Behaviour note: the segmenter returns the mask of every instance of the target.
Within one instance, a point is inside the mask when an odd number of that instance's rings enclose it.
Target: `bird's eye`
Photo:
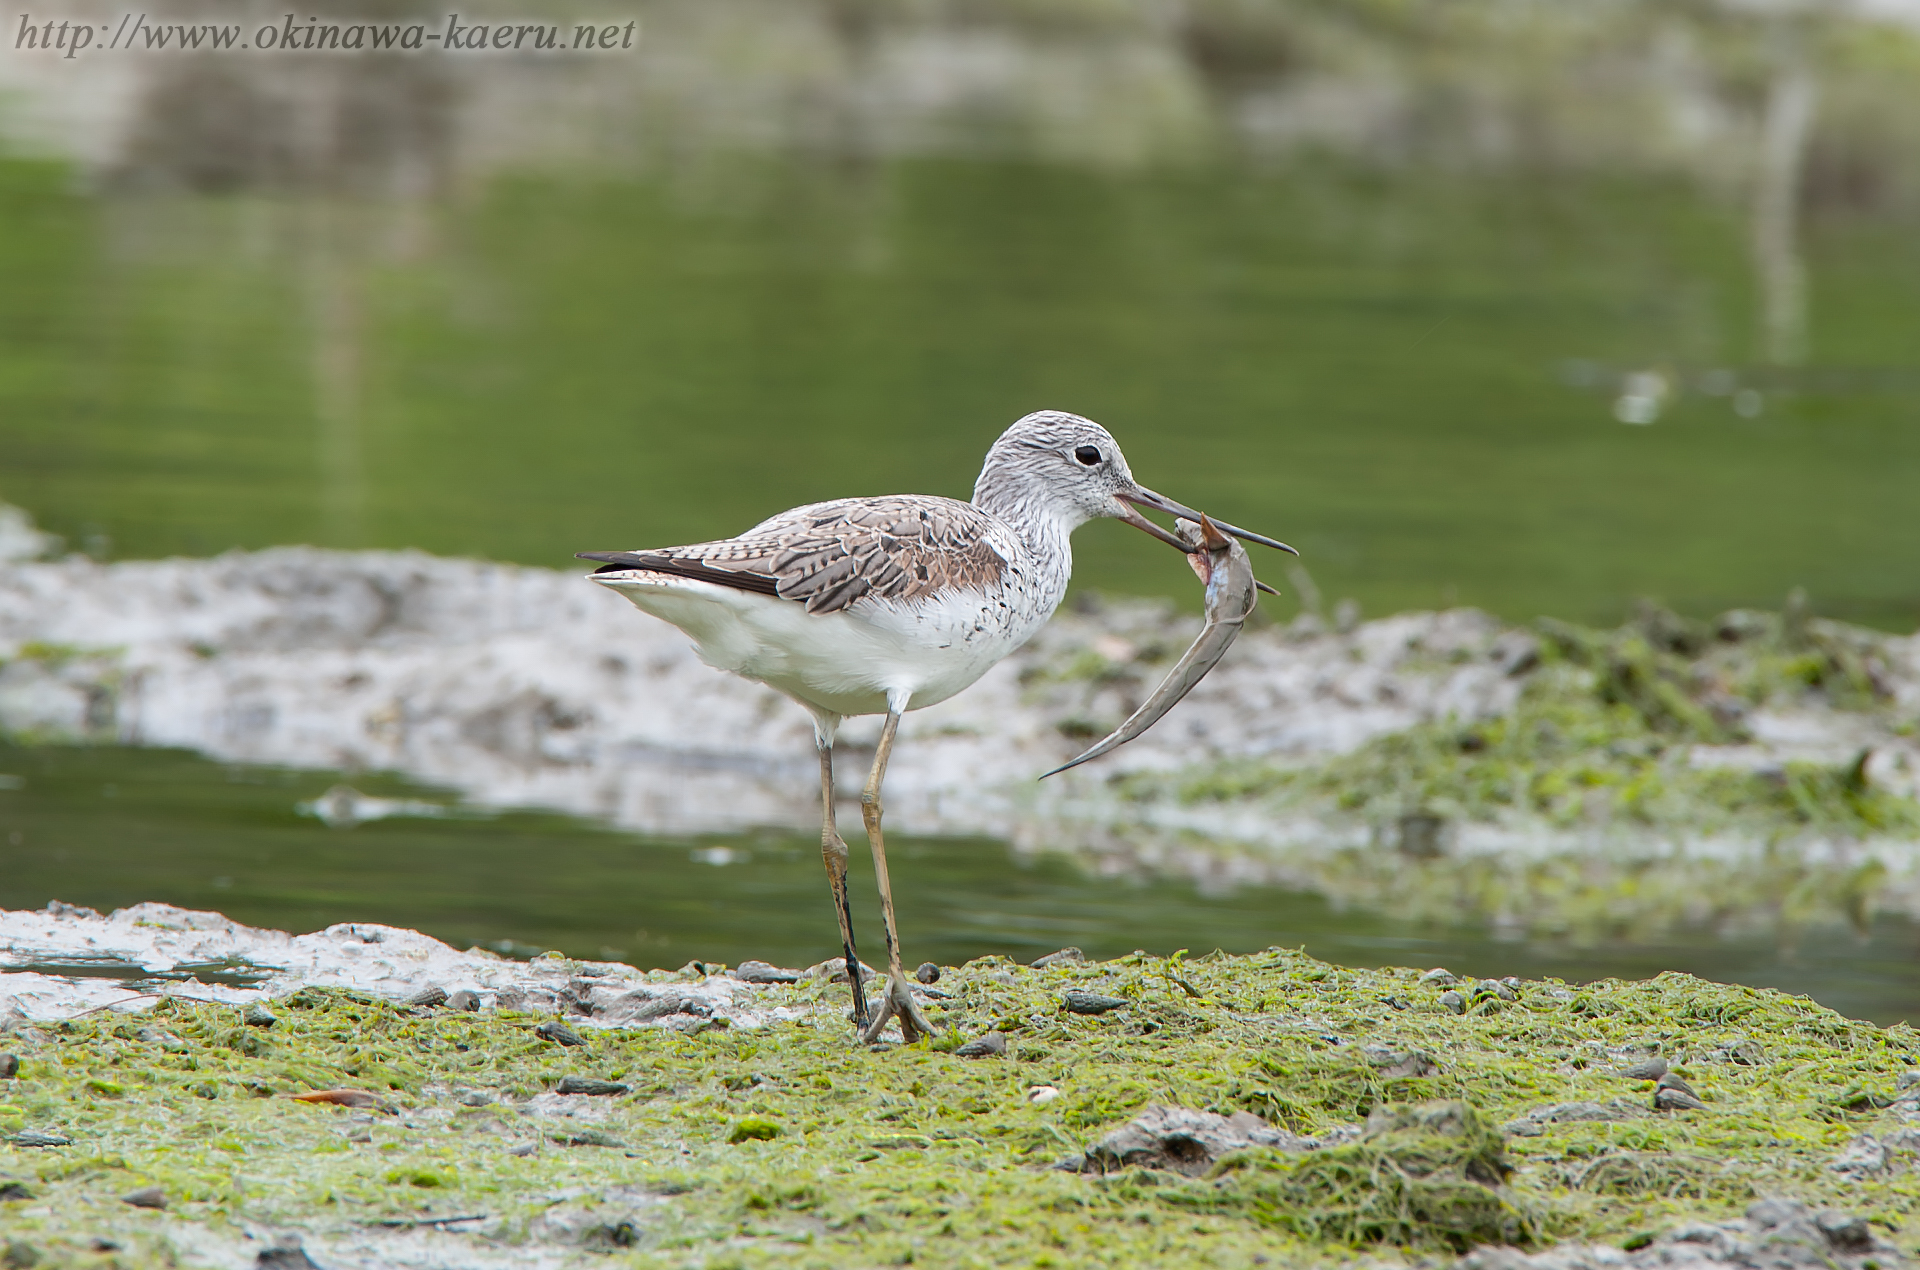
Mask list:
[[[1098,448],[1089,445],[1077,447],[1073,456],[1082,464],[1090,467],[1100,463],[1103,456]]]

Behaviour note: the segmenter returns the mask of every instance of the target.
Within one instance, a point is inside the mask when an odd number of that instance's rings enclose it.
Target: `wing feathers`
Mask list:
[[[888,497],[819,504],[769,520],[742,537],[710,543],[635,552],[581,553],[583,558],[605,561],[605,569],[646,569],[804,602],[809,613],[833,613],[866,596],[906,601],[954,586],[988,591],[999,581],[1007,563],[990,545],[992,518],[970,504],[928,497]]]

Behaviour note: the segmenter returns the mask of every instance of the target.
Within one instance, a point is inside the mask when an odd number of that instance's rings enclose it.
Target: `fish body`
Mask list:
[[[1146,701],[1112,733],[1075,759],[1043,775],[1042,779],[1104,755],[1144,733],[1178,703],[1219,662],[1236,639],[1256,602],[1258,585],[1247,553],[1237,540],[1222,532],[1203,514],[1200,522],[1178,521],[1179,532],[1192,546],[1188,559],[1205,586],[1205,625],[1190,647]]]

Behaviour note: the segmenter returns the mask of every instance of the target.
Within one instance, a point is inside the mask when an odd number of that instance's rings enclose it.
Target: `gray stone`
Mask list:
[[[1611,1122],[1644,1116],[1648,1113],[1640,1106],[1620,1101],[1602,1103],[1587,1101],[1572,1101],[1539,1107],[1502,1126],[1502,1131],[1514,1136],[1540,1137],[1548,1124],[1592,1122]]]
[[[1451,989],[1441,994],[1439,1000],[1441,1005],[1449,1011],[1457,1015],[1464,1014],[1468,1004],[1466,998],[1457,991]]]
[[[449,999],[449,994],[439,985],[430,985],[407,999],[406,1004],[412,1007],[433,1008],[445,1005]]]
[[[8,1079],[16,1077],[20,1068],[20,1058],[14,1053],[0,1053],[0,1079]]]
[[[1663,1057],[1655,1056],[1621,1069],[1617,1074],[1623,1078],[1634,1080],[1657,1080],[1668,1074],[1668,1064]]]
[[[804,977],[803,971],[780,968],[759,960],[748,960],[739,964],[732,972],[733,977],[751,984],[762,985],[795,983]]]
[[[278,1021],[277,1017],[258,1002],[248,1007],[243,1016],[243,1021],[249,1027],[270,1028],[276,1025]]]
[[[1077,947],[1066,947],[1038,958],[1030,964],[1036,969],[1045,969],[1057,966],[1076,964],[1083,964],[1086,960],[1085,954]]]
[[[1862,1133],[1854,1138],[1827,1166],[1829,1170],[1854,1179],[1862,1179],[1884,1172],[1890,1164],[1890,1153],[1887,1146],[1870,1133]]]
[[[1660,1076],[1657,1081],[1657,1088],[1662,1089],[1674,1090],[1694,1098],[1698,1098],[1698,1094],[1683,1077],[1677,1073],[1669,1071]]]
[[[615,1096],[625,1094],[631,1091],[631,1086],[623,1083],[568,1075],[562,1078],[556,1087],[555,1092],[562,1095]]]
[[[57,1130],[33,1130],[29,1129],[14,1134],[9,1140],[17,1146],[26,1147],[61,1147],[73,1145],[73,1138]]]
[[[1004,1055],[1006,1051],[1006,1042],[1004,1034],[995,1030],[956,1048],[953,1052],[957,1057],[968,1058],[996,1057]]]
[[[1382,1078],[1391,1079],[1424,1077],[1439,1070],[1438,1064],[1427,1054],[1421,1051],[1396,1051],[1386,1047],[1369,1047],[1365,1052],[1370,1064],[1375,1067]]]
[[[1421,975],[1417,983],[1423,986],[1438,986],[1443,987],[1452,985],[1458,982],[1458,978],[1445,968],[1433,968]]]
[[[462,989],[449,994],[446,1004],[449,1008],[464,1011],[478,1011],[481,1005],[481,999],[477,993],[469,989]]]
[[[563,1046],[580,1046],[585,1044],[584,1039],[570,1028],[556,1021],[549,1021],[535,1028],[535,1033],[545,1039],[553,1041]]]
[[[1063,1004],[1069,1012],[1082,1015],[1100,1015],[1118,1009],[1125,1008],[1130,1004],[1123,999],[1075,989],[1067,991],[1063,997]]]
[[[165,1209],[169,1204],[163,1187],[155,1185],[137,1189],[121,1197],[123,1203],[136,1207],[152,1209]]]
[[[643,988],[614,999],[602,1012],[609,1021],[620,1023],[647,1023],[675,1015],[690,1014],[705,1017],[711,1014],[711,1009],[698,999],[678,993],[655,994]]]
[[[1679,1088],[1661,1087],[1656,1090],[1653,1102],[1654,1107],[1657,1111],[1668,1112],[1683,1110],[1707,1110],[1707,1105],[1697,1097]]]
[[[1102,1174],[1128,1167],[1164,1169],[1196,1177],[1205,1174],[1220,1157],[1254,1145],[1302,1152],[1319,1144],[1313,1139],[1302,1138],[1271,1125],[1244,1110],[1228,1117],[1208,1112],[1154,1104],[1134,1120],[1105,1136],[1085,1153],[1083,1170]]]
[[[924,985],[931,985],[938,982],[941,976],[940,966],[930,962],[924,962],[916,969],[915,977],[918,982]]]

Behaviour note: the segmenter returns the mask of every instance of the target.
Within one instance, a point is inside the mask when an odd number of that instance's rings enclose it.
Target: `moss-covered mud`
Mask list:
[[[1113,783],[1138,820],[1200,827],[1185,849],[1189,872],[1231,874],[1229,864],[1208,870],[1202,859],[1238,829],[1267,827],[1268,842],[1248,854],[1264,876],[1410,922],[1449,922],[1466,914],[1530,936],[1584,942],[1653,940],[1686,929],[1735,933],[1849,925],[1863,931],[1877,912],[1920,913],[1920,668],[1912,641],[1813,617],[1799,601],[1779,613],[1736,611],[1699,623],[1649,605],[1619,629],[1598,630],[1549,619],[1503,632],[1483,655],[1502,660],[1515,687],[1510,705],[1477,717],[1446,716],[1379,736],[1342,755],[1301,759],[1282,755],[1116,777]],[[1130,852],[1147,861],[1179,854],[1122,829],[1084,849],[1112,873]],[[1403,672],[1420,657],[1468,665],[1477,654],[1459,646],[1432,654],[1409,648]]]
[[[1920,803],[1904,763],[1874,764],[1876,751],[1902,761],[1920,725],[1892,654],[1895,642],[1876,632],[1811,617],[1798,605],[1781,614],[1737,610],[1702,624],[1650,605],[1618,630],[1600,630],[1544,618],[1529,633],[1513,632],[1500,652],[1523,687],[1511,712],[1484,719],[1444,719],[1380,737],[1352,753],[1318,764],[1231,763],[1168,776],[1133,776],[1122,783],[1136,802],[1168,797],[1187,803],[1259,800],[1355,816],[1388,826],[1417,854],[1438,823],[1519,821],[1564,830],[1616,825],[1638,833],[1737,832],[1774,841],[1811,836],[1920,838]],[[1844,760],[1827,764],[1754,752],[1759,715],[1817,714],[1816,731],[1855,738]]]
[[[990,958],[947,973],[929,1010],[945,1037],[930,1045],[862,1050],[850,1042],[842,987],[814,982],[760,989],[809,1013],[763,1029],[587,1029],[578,1048],[542,1040],[534,1014],[411,1009],[343,992],[308,990],[274,1003],[275,1025],[247,1026],[239,1009],[172,1001],[144,1015],[96,1014],[5,1039],[24,1058],[18,1078],[0,1083],[0,1125],[69,1135],[71,1146],[1,1146],[0,1225],[17,1253],[43,1266],[245,1264],[274,1232],[296,1232],[318,1264],[942,1265],[947,1266],[1295,1264],[1448,1253],[1481,1240],[1638,1242],[1687,1216],[1732,1217],[1760,1194],[1847,1206],[1905,1249],[1920,1246],[1920,1181],[1899,1152],[1877,1173],[1829,1167],[1863,1131],[1886,1138],[1914,1108],[1896,1100],[1920,1036],[1849,1021],[1805,999],[1671,975],[1634,983],[1496,985],[1423,981],[1417,970],[1355,971],[1275,950],[1186,960],[1143,956],[1035,971]],[[1250,1111],[1295,1134],[1324,1133],[1383,1109],[1455,1099],[1472,1113],[1450,1138],[1411,1113],[1383,1112],[1375,1137],[1303,1154],[1261,1147],[1228,1158],[1200,1178],[1134,1168],[1102,1176],[1053,1169],[1154,1102],[1223,1113]],[[1707,1109],[1655,1113],[1649,1085],[1617,1070],[1657,1052],[1687,1078]],[[333,1086],[378,1090],[392,1111],[300,1104],[288,1094]],[[1127,999],[1129,1006],[1095,1017],[1066,1013],[1060,995],[1072,985]],[[993,1027],[1008,1037],[1005,1057],[965,1060],[945,1051]],[[612,1098],[551,1093],[568,1074],[630,1085]],[[1598,1103],[1614,1119],[1558,1121],[1540,1109],[1568,1102]],[[148,1185],[164,1189],[165,1211],[128,1206],[121,1197]],[[377,1225],[478,1215],[448,1231]],[[1531,1114],[1526,1134],[1496,1130]]]

